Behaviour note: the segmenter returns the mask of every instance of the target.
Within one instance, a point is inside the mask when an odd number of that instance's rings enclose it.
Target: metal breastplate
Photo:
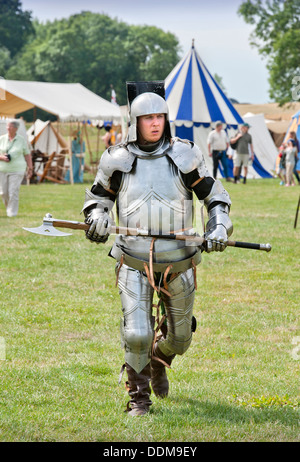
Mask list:
[[[192,227],[193,207],[192,192],[185,187],[182,181],[177,168],[167,155],[152,156],[142,153],[137,159],[130,173],[125,173],[118,194],[118,214],[120,226],[149,230],[153,233],[169,234],[173,231],[180,232],[184,229]],[[198,247],[192,244],[187,245],[185,241],[157,239],[154,246],[153,263],[167,263],[185,260],[199,251]],[[115,245],[110,254],[119,260],[120,253],[127,254],[139,260],[148,261],[151,237],[117,236]],[[156,264],[155,270],[160,271],[160,266]]]
[[[130,173],[124,175],[118,197],[119,222],[120,226],[137,227],[156,233],[160,232],[169,235],[170,231],[179,230],[192,226],[192,193],[185,188],[178,174],[177,168],[169,159],[165,154],[163,156],[154,158],[146,157],[137,158],[135,166]]]

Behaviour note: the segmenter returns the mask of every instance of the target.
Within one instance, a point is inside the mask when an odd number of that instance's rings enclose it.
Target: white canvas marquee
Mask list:
[[[121,116],[119,106],[104,99],[94,93],[79,83],[57,83],[9,80],[0,79],[0,88],[1,92],[0,105],[0,115],[10,117],[34,107],[38,107],[52,114],[56,114],[61,121],[85,121],[89,119],[95,119],[104,121],[109,120],[117,123],[120,122]]]
[[[258,173],[261,173],[260,177],[265,177],[265,172],[269,172],[271,174],[275,171],[276,161],[278,155],[278,151],[271,136],[265,121],[265,118],[263,114],[256,114],[248,113],[243,116],[245,122],[249,123],[250,127],[249,132],[252,135],[254,152],[259,160],[260,165],[263,167],[263,171],[259,172],[259,165],[257,164]]]

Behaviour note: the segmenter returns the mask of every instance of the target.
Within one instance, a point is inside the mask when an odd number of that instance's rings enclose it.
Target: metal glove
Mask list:
[[[224,225],[216,225],[215,227],[207,232],[206,232],[204,236],[207,242],[206,249],[208,253],[212,251],[220,251],[220,252],[224,251],[227,246],[228,238],[227,231]]]
[[[106,242],[108,238],[111,231],[111,227],[116,225],[112,219],[108,214],[108,213],[103,211],[96,208],[91,211],[86,218],[84,222],[90,225],[90,226],[86,233],[86,238],[94,242],[98,243],[102,243]]]

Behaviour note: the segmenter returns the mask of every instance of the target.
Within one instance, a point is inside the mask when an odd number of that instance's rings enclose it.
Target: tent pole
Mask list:
[[[33,151],[35,148],[35,139],[36,123],[36,106],[34,106],[33,111],[33,119],[34,131],[33,136],[34,136],[33,140],[34,138],[33,147]]]
[[[83,145],[83,139],[82,134],[80,130],[80,123],[78,120],[77,126],[77,130],[80,135],[80,167],[84,172],[84,162]],[[81,172],[80,173],[81,175]]]
[[[73,174],[72,157],[72,137],[71,135],[72,131],[71,126],[71,122],[69,122],[69,151],[70,169],[70,183],[73,184],[74,184]]]
[[[92,154],[89,141],[88,134],[86,126],[86,124],[84,121],[83,124],[84,129],[87,142],[88,149],[89,151],[90,159],[91,167],[93,162],[92,155]]]
[[[59,154],[58,151],[59,146],[58,137],[56,139],[57,143],[56,146],[56,150],[57,154]],[[59,124],[59,119],[57,116],[57,132],[59,135],[59,127],[60,129]],[[51,126],[51,123],[50,124]]]
[[[96,166],[98,163],[99,151],[99,147],[100,133],[100,129],[98,125],[97,126],[97,141],[96,156]]]
[[[33,172],[32,177],[34,177],[34,169],[35,165],[33,160],[32,151],[36,150],[35,149],[35,142],[36,124],[36,106],[34,106],[33,111],[33,128],[34,126],[33,133],[33,141],[32,148],[33,148],[30,152],[30,153],[32,160]],[[27,186],[31,185],[30,184],[30,179],[27,179]]]

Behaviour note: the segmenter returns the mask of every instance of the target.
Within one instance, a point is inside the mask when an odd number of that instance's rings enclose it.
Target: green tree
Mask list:
[[[32,24],[30,11],[22,11],[20,0],[0,0],[0,76],[4,76],[7,70],[13,64],[13,58],[22,48],[27,41],[29,37],[34,31]]]
[[[11,57],[14,57],[20,50],[26,42],[28,38],[33,32],[32,20],[30,11],[23,11],[21,7],[21,2],[18,0],[0,0],[0,48],[9,50]]]
[[[9,51],[6,47],[1,47],[0,50],[0,76],[3,76],[11,64],[10,52]]]
[[[247,0],[241,4],[238,10],[238,14],[243,17],[247,23],[255,25],[255,29],[251,35],[251,44],[257,47],[261,55],[267,59],[267,66],[269,73],[270,93],[270,97],[281,105],[293,99],[294,78],[300,76],[300,4],[299,0],[269,0],[265,2],[261,0]]]
[[[177,39],[173,34],[165,32],[155,27],[145,26],[132,26],[103,14],[97,14],[89,12],[83,12],[72,16],[67,19],[57,20],[43,24],[34,21],[35,37],[29,41],[18,56],[16,62],[7,72],[6,77],[11,79],[68,82],[79,82],[91,90],[105,98],[110,99],[112,84],[117,94],[117,100],[119,104],[126,104],[126,93],[125,84],[126,80],[164,79],[178,61],[179,44]]]

